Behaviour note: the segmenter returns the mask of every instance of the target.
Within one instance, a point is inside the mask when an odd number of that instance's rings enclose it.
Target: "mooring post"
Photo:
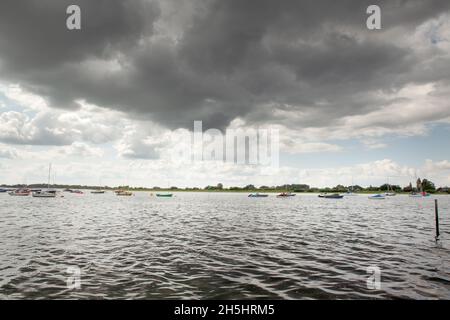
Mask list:
[[[436,243],[439,239],[440,234],[439,227],[439,220],[438,205],[438,201],[439,200],[435,199],[435,216],[436,232],[436,239],[435,237]]]

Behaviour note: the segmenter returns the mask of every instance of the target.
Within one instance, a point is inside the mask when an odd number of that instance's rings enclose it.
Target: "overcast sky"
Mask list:
[[[343,184],[378,185],[387,181],[404,186],[416,176],[427,177],[442,186],[450,183],[450,0],[371,1],[359,0],[328,1],[204,0],[1,0],[0,5],[0,183],[32,183],[46,181],[46,167],[53,162],[55,183],[62,183],[149,186],[203,186],[220,182],[226,185],[305,183],[316,186]],[[186,137],[192,129],[194,120],[203,120],[203,129],[278,127],[280,134],[280,170],[250,166],[207,162],[188,165],[169,161],[168,156],[174,147],[174,137]],[[82,30],[69,31],[66,27],[66,9],[72,3],[81,7]],[[382,9],[382,30],[366,29],[366,8],[377,3]]]

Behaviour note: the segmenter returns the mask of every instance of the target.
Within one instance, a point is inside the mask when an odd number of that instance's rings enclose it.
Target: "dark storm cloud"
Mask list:
[[[94,57],[108,58],[110,56],[134,46],[141,36],[152,32],[152,24],[159,14],[159,7],[151,2],[127,0],[98,0],[94,1],[86,0],[18,0],[3,0],[0,4],[1,17],[0,22],[0,32],[1,58],[7,62],[10,67],[23,72],[33,72],[51,69],[65,63],[82,61]],[[72,4],[78,4],[82,9],[82,18],[83,30],[79,32],[72,32],[66,29],[66,8]]]
[[[427,20],[449,11],[449,0],[377,1],[383,11],[383,31],[366,30],[366,8],[375,1],[304,1],[240,0],[192,1],[193,13],[183,20],[182,33],[174,35],[163,28],[180,22],[163,15],[161,2],[142,0],[51,1],[47,0],[22,1],[3,0],[0,5],[0,78],[9,82],[17,82],[26,88],[47,98],[54,108],[77,108],[75,100],[80,99],[105,107],[127,112],[131,117],[150,119],[170,128],[191,127],[194,120],[204,120],[204,128],[212,127],[223,128],[238,116],[253,123],[280,122],[292,126],[325,126],[346,115],[363,114],[390,102],[367,97],[367,92],[396,90],[409,83],[430,81],[440,69],[438,65],[421,73],[421,59],[412,48],[392,39],[392,35],[408,33]],[[65,27],[65,8],[72,3],[79,4],[82,10],[82,31],[68,31]],[[290,118],[274,114],[274,110],[313,112],[316,116],[290,122]],[[177,0],[163,3],[166,7],[177,6]],[[449,77],[440,72],[441,81]],[[112,65],[101,61],[113,61]]]

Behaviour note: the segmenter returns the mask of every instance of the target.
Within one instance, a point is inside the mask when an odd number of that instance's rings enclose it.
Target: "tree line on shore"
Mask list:
[[[414,187],[411,183],[403,188],[397,185],[384,184],[380,186],[372,186],[364,187],[357,185],[350,186],[338,185],[334,187],[329,187],[321,188],[311,187],[306,184],[289,184],[273,186],[267,186],[263,185],[258,187],[252,184],[241,187],[236,186],[225,188],[221,182],[214,186],[210,185],[203,188],[195,187],[190,187],[182,188],[174,186],[166,188],[155,186],[150,188],[146,187],[116,186],[118,187],[100,186],[74,185],[65,185],[61,184],[55,185],[51,185],[51,188],[64,189],[116,190],[118,189],[138,191],[156,191],[160,190],[181,191],[209,191],[213,192],[228,191],[232,191],[236,192],[243,191],[248,191],[275,192],[286,191],[300,193],[342,193],[350,191],[357,193],[372,192],[384,192],[391,191],[399,193],[403,192],[408,193],[415,191],[424,191],[430,193],[450,193],[450,187],[443,187],[437,188],[433,182],[427,179],[422,180],[418,179]],[[12,185],[0,185],[0,188],[20,188],[25,187],[34,189],[43,188],[47,188],[47,184],[43,183],[42,184],[20,185],[22,184]]]

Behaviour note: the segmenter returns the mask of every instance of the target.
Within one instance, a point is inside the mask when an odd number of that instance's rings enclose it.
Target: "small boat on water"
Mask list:
[[[169,198],[173,196],[173,194],[169,194],[163,193],[164,194],[158,193],[157,192],[156,197],[160,197]]]
[[[345,196],[338,194],[320,194],[319,196],[320,198],[333,199],[341,199]]]
[[[284,192],[282,193],[277,195],[277,198],[287,198],[296,196],[295,194],[288,192]]]
[[[384,200],[386,198],[385,195],[379,194],[375,194],[377,195],[372,195],[368,197],[369,199],[374,200]]]
[[[132,196],[133,194],[132,192],[123,190],[119,190],[115,191],[116,195],[119,196]]]
[[[57,193],[56,190],[45,190],[41,191],[37,191],[32,193],[32,197],[39,198],[55,198]]]
[[[425,191],[424,184],[422,183],[426,180],[422,181],[421,182],[420,177],[417,181],[417,189],[414,189],[409,195],[409,197],[417,198],[430,197],[431,195]],[[416,177],[417,179],[417,176]]]
[[[94,194],[103,194],[106,192],[103,190],[93,190],[89,193]]]
[[[83,191],[75,189],[64,189],[63,192],[73,193],[78,194],[84,194]]]
[[[430,197],[431,195],[425,192],[417,193],[418,192],[413,192],[409,194],[409,197],[416,198]]]
[[[352,184],[351,186],[344,195],[347,196],[356,196],[358,195],[353,192],[354,191],[354,187],[353,176],[352,177]]]
[[[0,191],[0,193],[5,193],[11,190],[8,189],[5,189],[1,188]]]
[[[255,198],[265,198],[269,196],[268,194],[252,193],[253,194],[249,194],[248,197]]]
[[[31,190],[26,188],[20,188],[22,189],[17,189],[9,192],[7,193],[11,196],[29,196],[31,194]]]
[[[389,182],[389,177],[388,179],[387,188],[387,192],[383,195],[389,197],[395,196],[397,195],[393,188]]]
[[[47,190],[38,190],[32,193],[32,197],[39,198],[55,198],[56,196],[56,190],[50,190],[50,184],[51,168],[51,164],[49,164],[48,179]]]
[[[413,192],[409,194],[409,197],[416,198],[422,198],[422,194]]]

